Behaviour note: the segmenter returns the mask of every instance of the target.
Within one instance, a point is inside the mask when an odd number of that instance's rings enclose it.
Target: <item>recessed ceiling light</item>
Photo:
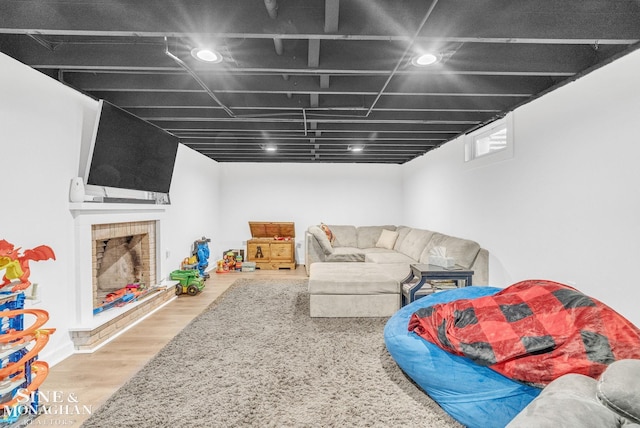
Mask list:
[[[352,146],[348,146],[348,150],[354,152],[361,152],[364,150],[365,146],[363,145],[354,145]]]
[[[195,48],[190,51],[192,56],[200,61],[204,62],[213,63],[217,63],[221,62],[223,58],[221,54],[213,50],[206,48]]]
[[[427,52],[416,56],[412,60],[412,64],[419,67],[427,66],[435,64],[440,61],[440,56],[433,53]]]
[[[273,144],[268,144],[264,146],[264,150],[269,152],[273,152],[277,151],[277,145]]]

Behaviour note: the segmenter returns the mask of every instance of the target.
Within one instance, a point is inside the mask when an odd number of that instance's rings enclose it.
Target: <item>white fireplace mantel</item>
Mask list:
[[[156,221],[156,278],[161,281],[163,271],[162,266],[165,249],[163,227],[166,205],[145,204],[107,203],[70,203],[69,208],[74,218],[75,250],[76,261],[75,272],[76,308],[76,324],[78,329],[89,328],[95,328],[97,323],[109,321],[110,317],[106,314],[96,318],[93,313],[92,266],[92,226],[96,224],[105,224],[147,221]]]
[[[120,203],[94,203],[88,202],[86,203],[70,203],[69,206],[70,211],[75,215],[108,212],[138,212],[151,211],[155,212],[157,211],[164,212],[168,205],[154,204],[142,204]]]

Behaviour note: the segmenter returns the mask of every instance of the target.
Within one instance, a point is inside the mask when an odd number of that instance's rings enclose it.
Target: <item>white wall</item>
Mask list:
[[[570,284],[608,304],[639,326],[640,318],[637,303],[640,292],[629,272],[640,260],[640,194],[637,187],[640,182],[640,96],[640,49],[584,77],[514,111],[515,153],[513,159],[473,169],[463,166],[463,140],[458,139],[407,164],[403,170],[405,187],[405,223],[478,240],[490,253],[490,283],[501,287],[528,278],[548,279]]]
[[[83,115],[85,109],[90,109],[92,100],[1,54],[0,55],[0,152],[3,160],[2,205],[0,212],[0,239],[4,239],[25,250],[41,245],[49,245],[56,254],[56,260],[31,262],[31,281],[38,283],[42,302],[38,306],[49,311],[51,319],[46,326],[60,328],[52,337],[45,350],[56,358],[69,352],[70,341],[65,326],[71,325],[75,313],[70,296],[74,288],[73,239],[73,220],[68,208],[69,181],[77,174],[80,138],[82,133]]]
[[[361,225],[396,224],[401,215],[402,199],[402,184],[401,165],[337,164],[281,164],[259,163],[224,163],[222,167],[222,184],[220,205],[222,212],[223,225],[220,230],[218,254],[227,249],[245,247],[244,243],[251,238],[248,221],[295,221],[298,264],[304,262],[303,233],[311,225],[323,222],[329,224],[354,224]]]
[[[82,141],[90,138],[98,102],[0,53],[0,151],[2,158],[2,208],[0,212],[0,237],[25,250],[41,245],[49,245],[56,254],[56,260],[31,262],[31,280],[39,284],[40,300],[35,305],[50,312],[50,320],[45,326],[58,329],[41,354],[41,359],[53,364],[72,353],[74,348],[67,330],[75,324],[75,297],[74,221],[69,208],[69,187],[71,178],[78,175]],[[167,208],[164,240],[170,252],[165,266],[178,268],[181,260],[189,255],[193,241],[204,235],[217,235],[219,194],[218,190],[219,168],[217,163],[182,145],[179,150],[171,189],[172,205]]]
[[[165,255],[169,271],[163,274],[168,275],[173,269],[179,269],[183,259],[190,256],[193,242],[203,236],[212,239],[219,235],[220,219],[220,164],[181,144],[178,151],[170,192],[171,204],[167,209],[166,219],[170,229],[169,234],[165,242],[169,253]],[[210,251],[213,251],[213,241],[210,245]],[[212,260],[215,264],[215,259],[210,259],[210,267]]]

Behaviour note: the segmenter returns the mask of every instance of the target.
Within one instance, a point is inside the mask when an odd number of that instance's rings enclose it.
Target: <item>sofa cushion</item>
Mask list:
[[[325,255],[329,255],[333,252],[333,248],[325,232],[318,226],[310,226],[307,231],[312,234],[319,244],[322,250]]]
[[[339,247],[358,247],[357,242],[357,228],[352,225],[331,225],[329,226],[332,231],[335,238],[334,242],[332,244],[334,248]]]
[[[395,231],[395,226],[391,225],[385,226],[363,226],[357,227],[357,244],[358,248],[372,248],[376,246],[376,244],[380,237],[383,230]]]
[[[378,248],[393,249],[396,240],[398,236],[398,232],[385,229],[384,228],[381,232],[379,237],[374,246]]]
[[[399,252],[399,248],[409,232],[411,231],[411,228],[406,226],[398,226],[395,231],[399,233],[397,238],[393,249]]]
[[[432,231],[420,229],[411,229],[403,240],[398,249],[398,251],[410,257],[415,261],[419,260],[422,253],[434,234]]]
[[[402,253],[396,252],[367,252],[365,255],[365,261],[375,263],[381,264],[396,263],[402,263],[407,265],[407,270],[410,264],[416,263],[417,261]]]
[[[640,424],[640,360],[626,359],[616,361],[609,365],[599,378],[597,385],[597,396],[601,403],[621,416],[634,422]]]
[[[331,254],[327,255],[325,262],[365,262],[365,253],[361,249],[354,247],[335,247]]]
[[[364,253],[366,256],[366,254],[375,253],[395,253],[394,249],[393,251],[385,248],[373,247],[372,248],[368,248],[360,249],[360,251]]]
[[[458,238],[442,234],[436,232],[428,243],[419,257],[419,261],[422,263],[428,263],[428,259],[431,249],[437,246],[446,247],[446,257],[451,257],[455,259],[455,263],[465,268],[470,268],[480,250],[480,246],[477,242],[465,239]]]
[[[400,282],[406,281],[411,273],[411,267],[406,263],[384,263],[379,265],[384,274]]]

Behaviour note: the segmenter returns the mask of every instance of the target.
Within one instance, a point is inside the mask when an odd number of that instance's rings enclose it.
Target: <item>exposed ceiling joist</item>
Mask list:
[[[404,163],[539,96],[638,48],[640,37],[640,3],[635,0],[547,0],[532,1],[404,0],[316,0],[294,1],[263,0],[256,9],[256,0],[182,0],[160,3],[156,0],[116,0],[100,2],[89,0],[0,0],[0,51],[95,98],[103,98],[179,136],[184,144],[220,162],[331,162]],[[191,49],[206,44],[216,48],[224,60],[212,65],[192,58]],[[412,60],[424,50],[432,50],[441,60],[432,67],[417,67]],[[279,151],[268,154],[261,149],[267,142],[278,145]],[[365,144],[365,150],[358,154],[347,151],[349,145]]]

